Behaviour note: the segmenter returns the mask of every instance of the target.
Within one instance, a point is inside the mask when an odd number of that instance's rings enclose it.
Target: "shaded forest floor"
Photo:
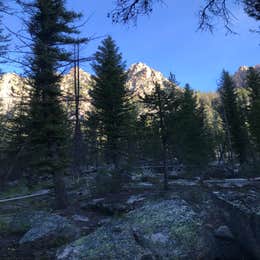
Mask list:
[[[219,192],[224,194],[231,191],[245,194],[244,199],[246,199],[248,194],[254,192],[259,194],[260,182],[259,178],[249,180],[247,179],[236,179],[220,180],[214,179],[201,181],[198,179],[178,179],[170,181],[169,190],[165,193],[161,188],[161,183],[159,179],[155,179],[144,181],[132,181],[122,186],[120,190],[115,193],[97,194],[92,194],[87,184],[90,176],[86,176],[75,182],[68,178],[67,182],[70,205],[66,210],[53,210],[54,204],[53,190],[50,182],[42,183],[41,189],[50,189],[50,193],[47,193],[40,196],[4,202],[0,202],[0,259],[53,259],[56,251],[56,247],[52,248],[37,250],[36,255],[33,249],[24,248],[19,245],[19,241],[23,234],[18,232],[12,232],[12,223],[13,219],[19,212],[34,211],[45,211],[65,217],[75,224],[80,230],[81,236],[85,236],[92,233],[98,228],[108,223],[114,219],[119,219],[128,212],[140,207],[148,201],[155,201],[159,199],[180,199],[186,201],[192,208],[197,213],[203,218],[203,225],[207,228],[213,231],[222,225],[226,225],[226,221],[214,201],[214,193]],[[28,190],[20,188],[16,191],[12,185],[10,189],[0,194],[0,199],[8,198],[30,194]],[[37,189],[41,188],[38,185]]]

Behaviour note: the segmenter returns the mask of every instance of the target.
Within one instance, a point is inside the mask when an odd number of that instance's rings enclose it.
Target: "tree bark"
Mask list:
[[[65,185],[62,174],[60,172],[56,172],[53,174],[54,182],[54,187],[56,202],[56,208],[59,209],[64,209],[68,207],[68,200]]]

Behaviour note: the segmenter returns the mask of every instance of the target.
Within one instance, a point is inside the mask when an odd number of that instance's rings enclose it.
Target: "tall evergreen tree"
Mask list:
[[[260,152],[260,73],[255,70],[254,68],[250,67],[248,72],[247,79],[247,88],[250,92],[250,100],[249,117],[248,117],[250,129],[253,136],[254,137],[258,152]]]
[[[179,160],[188,166],[204,167],[209,160],[211,155],[212,155],[211,144],[208,137],[209,132],[206,125],[204,109],[203,105],[199,106],[195,95],[193,91],[187,83],[183,95],[181,99],[180,107],[175,117],[176,122],[173,135],[175,140],[177,153]]]
[[[243,113],[240,113],[238,104],[237,103],[237,99],[235,86],[231,77],[227,71],[223,71],[220,84],[219,92],[222,105],[223,109],[222,108],[223,114],[223,120],[226,127],[227,134],[229,137],[232,148],[238,156],[240,163],[244,163],[247,159],[248,141],[245,123],[243,119]]]
[[[28,185],[32,179],[30,175],[26,175],[27,162],[25,154],[25,148],[27,140],[28,134],[27,124],[28,122],[28,112],[29,107],[27,87],[24,85],[22,85],[21,90],[19,97],[20,100],[15,105],[8,113],[7,128],[7,147],[6,152],[8,164],[8,167],[6,175],[6,180],[11,177],[17,176],[17,178],[28,177]]]
[[[94,114],[98,121],[97,125],[99,134],[103,139],[103,148],[105,152],[106,159],[108,163],[113,163],[116,169],[118,168],[119,160],[126,144],[128,127],[129,109],[128,101],[129,97],[126,88],[126,82],[127,76],[125,72],[125,64],[122,60],[122,56],[119,52],[114,40],[109,35],[102,43],[95,55],[95,60],[92,65],[92,67],[95,73],[94,79],[95,81],[93,89],[90,93],[92,99],[91,102],[94,109]]]
[[[53,175],[57,206],[59,208],[63,208],[67,206],[67,199],[63,175],[67,165],[67,149],[68,129],[66,117],[61,104],[61,93],[60,86],[61,74],[58,72],[61,66],[65,62],[71,61],[71,53],[63,47],[69,45],[76,43],[74,35],[79,33],[73,24],[74,19],[79,19],[80,15],[74,12],[65,10],[65,0],[35,0],[31,2],[23,4],[24,8],[31,14],[30,21],[28,24],[28,31],[32,39],[32,45],[31,50],[33,54],[28,58],[30,66],[29,78],[31,87],[32,86],[28,129],[27,152],[30,157],[29,166],[30,171],[37,173],[48,173]]]
[[[161,148],[163,165],[164,181],[164,189],[167,190],[168,188],[168,178],[167,165],[169,145],[169,138],[170,132],[169,125],[169,121],[173,108],[175,101],[176,96],[175,95],[175,85],[171,84],[166,88],[162,88],[159,83],[155,83],[154,91],[150,95],[146,94],[142,99],[146,109],[148,109],[148,114],[154,118],[154,122],[153,124],[158,126],[159,134],[161,142]]]

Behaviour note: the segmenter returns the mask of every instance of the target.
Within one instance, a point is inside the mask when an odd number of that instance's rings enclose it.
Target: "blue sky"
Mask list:
[[[171,72],[175,73],[178,81],[183,85],[188,82],[194,89],[204,91],[214,91],[217,87],[217,81],[223,68],[233,73],[242,65],[254,65],[260,63],[260,36],[249,32],[249,28],[256,28],[257,24],[253,19],[247,17],[243,12],[241,7],[235,5],[233,12],[238,19],[234,24],[234,28],[239,35],[227,35],[221,24],[217,27],[214,33],[204,32],[197,31],[198,21],[198,10],[202,1],[196,0],[192,1],[188,0],[164,0],[168,4],[164,6],[157,5],[152,15],[148,17],[141,17],[138,21],[137,26],[117,24],[112,24],[111,20],[107,18],[107,14],[113,7],[114,0],[67,0],[68,7],[74,10],[82,12],[88,21],[82,29],[82,34],[86,36],[95,36],[100,38],[88,44],[82,51],[82,56],[90,56],[95,52],[103,37],[109,34],[114,38],[118,45],[128,66],[132,64],[140,61],[160,71],[166,76]],[[5,20],[9,27],[15,30],[21,27],[21,23],[13,17],[10,17]],[[5,65],[4,71],[11,71],[22,72],[20,68],[15,67],[12,65]],[[91,72],[91,68],[89,64],[81,64],[84,69]]]

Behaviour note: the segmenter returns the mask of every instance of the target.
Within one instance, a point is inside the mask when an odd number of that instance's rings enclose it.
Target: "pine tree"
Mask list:
[[[170,135],[169,126],[169,121],[173,108],[175,100],[175,85],[171,84],[163,89],[159,83],[155,83],[154,91],[150,95],[146,94],[142,99],[143,102],[146,109],[148,109],[148,114],[152,116],[154,120],[153,124],[158,126],[158,130],[161,143],[161,149],[163,165],[164,181],[164,189],[167,190],[168,188],[168,176],[167,165],[169,145],[169,133]]]
[[[176,145],[176,149],[179,160],[187,166],[191,166],[200,168],[206,165],[212,155],[211,144],[209,140],[209,132],[206,124],[205,117],[205,113],[203,105],[199,106],[197,99],[193,91],[187,83],[181,100],[180,106],[176,114],[175,118],[176,122],[173,134]]]
[[[239,108],[237,101],[237,97],[235,87],[232,79],[228,72],[223,71],[220,84],[219,92],[222,105],[223,119],[228,137],[230,143],[232,147],[231,148],[238,156],[240,163],[244,163],[247,159],[248,141],[246,129],[244,119],[243,121],[242,113],[240,113]]]
[[[260,73],[257,72],[254,68],[250,67],[248,72],[247,79],[247,88],[250,92],[250,102],[249,113],[249,117],[248,117],[250,129],[257,147],[258,152],[260,152]]]
[[[61,94],[60,85],[61,75],[58,70],[66,62],[71,61],[71,53],[65,50],[64,46],[70,45],[76,42],[72,35],[80,33],[72,23],[76,19],[80,18],[79,14],[66,10],[64,0],[35,0],[31,3],[22,5],[31,15],[28,25],[28,31],[32,38],[32,45],[31,50],[33,54],[28,58],[30,65],[30,73],[29,71],[30,84],[32,87],[29,116],[27,149],[27,154],[30,158],[29,169],[33,172],[39,174],[52,174],[54,182],[56,200],[58,208],[63,208],[67,206],[67,200],[65,186],[63,179],[63,174],[67,167],[67,139],[69,138],[67,120],[61,104]]]
[[[125,64],[122,60],[122,56],[119,52],[114,40],[109,35],[102,43],[95,55],[95,60],[92,65],[92,67],[95,73],[94,79],[95,81],[93,89],[90,93],[91,97],[91,103],[94,109],[94,114],[98,121],[97,125],[99,134],[103,139],[103,143],[102,145],[105,153],[106,161],[113,164],[117,170],[121,155],[126,145],[128,127],[129,109],[128,101],[129,97],[126,88],[126,81],[127,77],[125,71]]]
[[[7,130],[7,147],[6,151],[8,164],[8,169],[6,175],[7,180],[10,176],[14,177],[14,173],[17,178],[28,177],[28,181],[32,180],[31,175],[26,175],[27,161],[25,154],[25,148],[28,136],[28,131],[27,127],[28,119],[29,107],[27,87],[23,85],[19,96],[19,100],[12,109],[11,111],[8,111]]]

